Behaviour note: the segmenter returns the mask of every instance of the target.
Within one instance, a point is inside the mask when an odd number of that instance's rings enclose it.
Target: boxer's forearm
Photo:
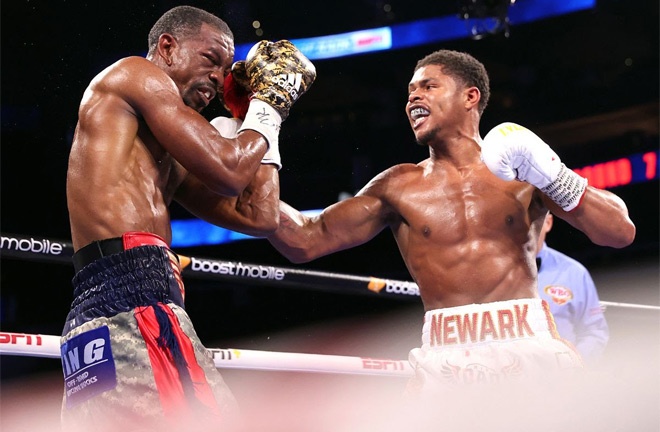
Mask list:
[[[269,242],[283,255],[291,261],[296,263],[307,262],[314,258],[310,253],[313,246],[313,242],[308,233],[310,219],[294,208],[284,202],[280,202],[280,207],[279,226],[275,232],[268,237]]]
[[[568,213],[557,214],[557,215],[587,235],[594,244],[618,248],[626,247],[633,242],[636,232],[636,227],[629,217],[628,210],[622,199],[610,192],[589,186],[583,198],[580,206]]]

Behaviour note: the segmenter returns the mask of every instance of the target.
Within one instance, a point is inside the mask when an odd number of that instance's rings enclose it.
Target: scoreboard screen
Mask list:
[[[588,179],[590,185],[602,189],[606,189],[659,179],[658,161],[659,150],[641,153],[638,153],[617,159],[593,164],[577,168],[572,168],[575,172]]]

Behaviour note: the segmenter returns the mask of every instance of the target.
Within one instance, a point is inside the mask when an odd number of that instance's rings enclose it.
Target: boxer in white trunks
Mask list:
[[[558,337],[551,315],[537,293],[536,244],[546,213],[550,212],[579,230],[597,245],[618,248],[631,244],[636,232],[624,202],[613,193],[593,187],[562,163],[557,154],[533,132],[515,123],[502,123],[481,139],[479,124],[490,95],[488,76],[484,65],[467,53],[439,49],[418,61],[409,85],[406,113],[418,144],[429,147],[429,157],[417,164],[405,163],[394,166],[377,175],[353,197],[331,205],[316,216],[308,217],[281,201],[280,226],[268,241],[292,262],[299,263],[365,243],[387,227],[392,231],[410,274],[418,286],[425,310],[422,347],[411,350],[410,359],[415,371],[408,390],[422,392],[428,387],[450,383],[492,382],[507,377],[532,376],[582,367],[580,356]]]

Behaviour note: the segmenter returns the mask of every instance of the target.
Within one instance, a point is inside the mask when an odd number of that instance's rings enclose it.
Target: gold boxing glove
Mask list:
[[[288,40],[273,42],[263,40],[254,45],[246,56],[245,65],[250,89],[254,92],[253,97],[270,105],[278,112],[283,120],[288,116],[291,106],[309,89],[316,77],[316,70],[314,65]]]

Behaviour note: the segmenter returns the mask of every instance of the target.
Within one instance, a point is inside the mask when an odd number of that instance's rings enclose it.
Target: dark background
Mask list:
[[[280,142],[284,167],[281,171],[282,199],[300,209],[322,208],[336,201],[341,192],[354,193],[378,172],[398,162],[419,162],[429,151],[416,145],[404,112],[408,82],[417,60],[434,50],[444,48],[469,51],[486,65],[491,77],[492,98],[482,121],[482,135],[499,122],[512,121],[526,125],[547,140],[568,165],[577,167],[658,148],[658,61],[659,41],[657,0],[603,0],[593,9],[511,27],[508,38],[502,32],[479,40],[463,39],[386,52],[315,61],[319,78],[297,104],[282,128]],[[164,11],[182,2],[16,0],[2,3],[2,64],[1,231],[64,240],[70,239],[65,198],[66,166],[79,100],[90,79],[107,65],[126,55],[145,55],[148,29]],[[349,296],[311,290],[225,284],[190,279],[187,283],[187,308],[203,341],[219,347],[236,338],[249,338],[267,348],[267,332],[340,317],[363,317],[409,307],[411,302],[366,296]],[[460,5],[452,0],[434,2],[362,0],[322,2],[240,0],[222,1],[188,1],[224,18],[235,33],[236,44],[327,35],[457,13]],[[59,335],[70,301],[72,268],[58,264],[38,264],[6,258],[1,259],[1,330]],[[179,252],[192,256],[410,280],[390,233],[385,231],[368,244],[299,266],[287,262],[263,239],[216,246],[184,249]],[[612,190],[626,201],[638,231],[633,246],[619,250],[594,246],[580,233],[558,220],[548,242],[594,269],[634,263],[658,256],[658,179]],[[19,360],[1,357],[3,377],[31,371],[44,365],[26,357]],[[226,113],[216,101],[205,114],[209,118]],[[176,205],[172,209],[173,218],[190,217]],[[257,37],[251,23],[259,19],[264,34]],[[382,7],[392,5],[389,14]]]

